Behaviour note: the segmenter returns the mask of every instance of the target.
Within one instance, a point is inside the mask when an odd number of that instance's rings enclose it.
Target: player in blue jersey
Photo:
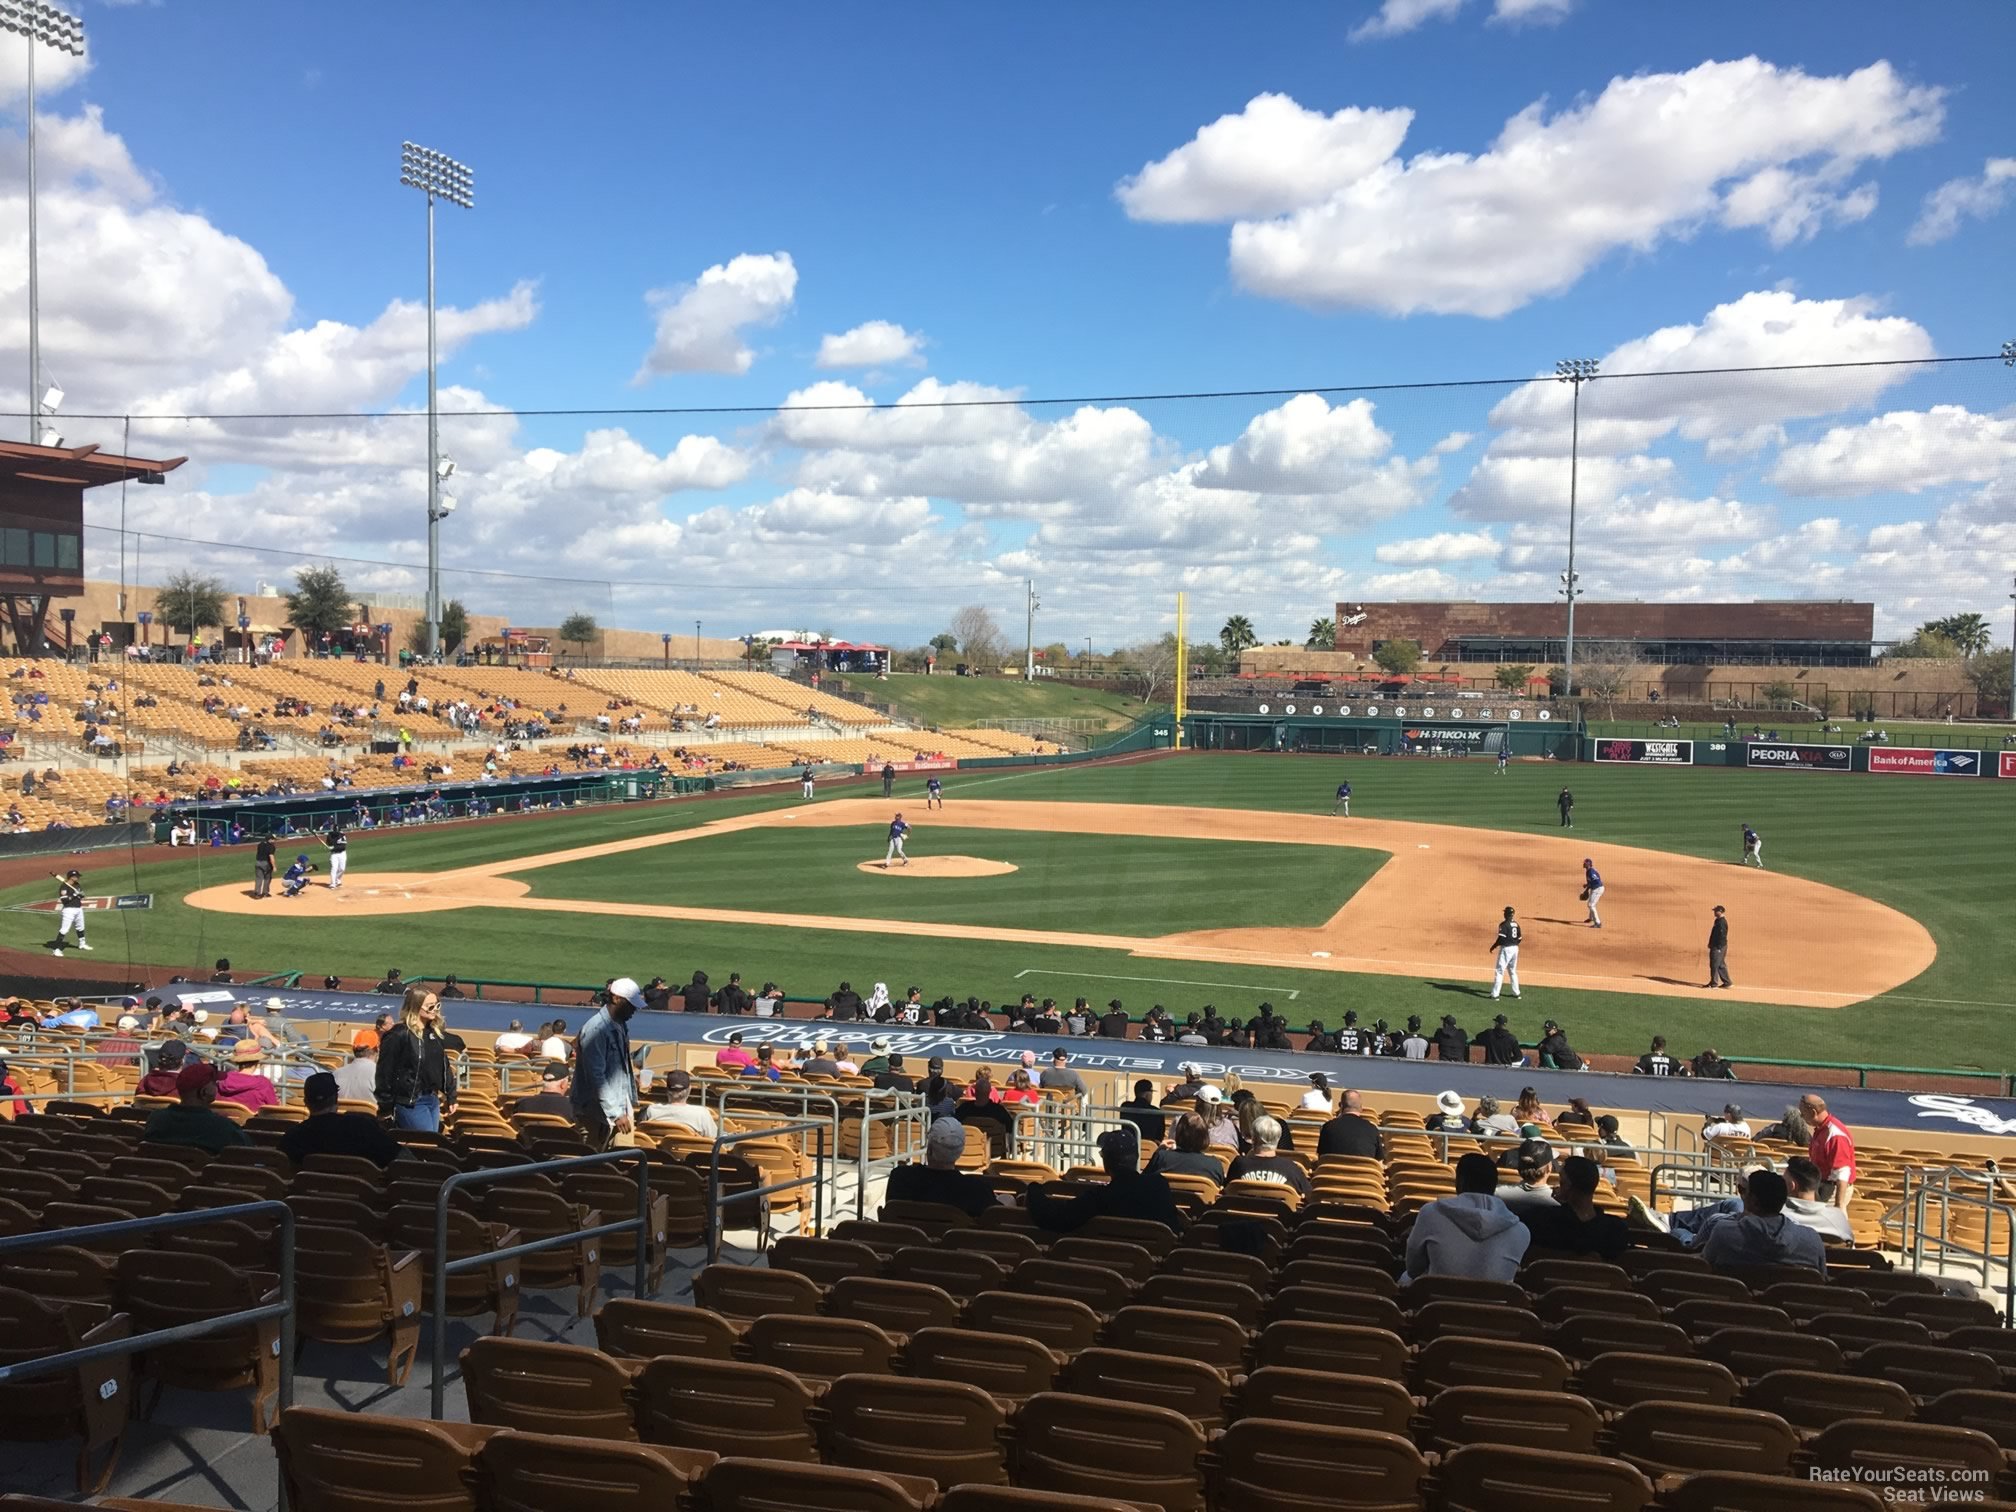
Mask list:
[[[1349,818],[1351,787],[1348,781],[1343,781],[1337,786],[1333,808],[1333,816],[1339,814]]]
[[[933,809],[942,809],[944,806],[941,780],[935,773],[927,778],[927,811]]]
[[[1584,872],[1584,885],[1580,896],[1587,903],[1588,915],[1587,923],[1594,928],[1603,928],[1598,906],[1604,890],[1604,884],[1600,872],[1594,867],[1592,858],[1585,858],[1583,862]]]
[[[1496,757],[1495,774],[1501,776],[1505,774],[1509,761],[1509,750],[1505,745],[1500,744]]]
[[[1742,825],[1742,864],[1754,863],[1760,869],[1764,869],[1764,864],[1761,859],[1761,837],[1747,822]]]
[[[903,865],[908,866],[908,858],[904,850],[905,842],[910,829],[901,812],[897,812],[888,827],[888,846],[881,869],[887,869],[891,860],[900,859]]]

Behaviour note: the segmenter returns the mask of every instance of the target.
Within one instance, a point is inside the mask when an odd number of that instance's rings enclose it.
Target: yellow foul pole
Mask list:
[[[1183,740],[1183,720],[1187,711],[1188,644],[1187,639],[1187,595],[1179,591],[1177,596],[1174,713],[1174,745],[1180,750]]]

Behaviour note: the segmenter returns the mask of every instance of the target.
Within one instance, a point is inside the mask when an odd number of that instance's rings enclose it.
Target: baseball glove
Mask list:
[[[1590,893],[1586,887],[1580,891],[1578,896],[1581,901],[1587,901]]]

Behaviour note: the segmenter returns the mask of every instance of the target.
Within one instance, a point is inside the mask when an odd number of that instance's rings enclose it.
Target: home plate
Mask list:
[[[1423,849],[1428,849],[1432,847],[1427,843],[1419,843],[1416,848]]]
[[[1325,959],[1331,958],[1332,953],[1328,951],[1322,951],[1311,951],[1312,958]]]

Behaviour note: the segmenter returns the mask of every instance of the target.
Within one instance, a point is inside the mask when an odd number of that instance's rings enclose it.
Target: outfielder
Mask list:
[[[328,876],[328,887],[332,890],[341,888],[347,865],[347,838],[339,820],[333,823],[322,839],[329,853]]]
[[[1583,863],[1584,871],[1584,885],[1580,897],[1586,902],[1588,911],[1587,923],[1592,927],[1600,929],[1602,925],[1598,906],[1604,891],[1604,885],[1600,872],[1594,867],[1592,858],[1585,858]]]
[[[1333,806],[1333,816],[1340,814],[1349,818],[1351,787],[1348,781],[1343,781],[1338,785]]]
[[[83,891],[80,872],[73,868],[65,874],[49,874],[59,882],[59,931],[52,955],[62,957],[67,937],[74,929],[76,948],[88,952],[92,950],[86,939],[86,926]]]
[[[1496,953],[1491,998],[1498,999],[1502,985],[1509,976],[1511,994],[1515,999],[1521,996],[1517,970],[1522,930],[1515,917],[1515,911],[1510,905],[1503,909],[1503,916],[1491,948]]]
[[[1500,776],[1504,775],[1507,769],[1509,760],[1509,750],[1505,745],[1501,744],[1497,752],[1495,768],[1495,774]]]
[[[934,773],[927,780],[927,811],[934,809],[942,810],[944,806],[941,779]]]
[[[1742,864],[1754,863],[1760,869],[1765,869],[1761,857],[1761,837],[1747,822],[1742,825]]]
[[[905,843],[910,827],[904,819],[901,812],[897,812],[889,825],[888,834],[888,847],[881,867],[886,870],[891,860],[899,858],[906,867],[908,859],[904,849]]]

